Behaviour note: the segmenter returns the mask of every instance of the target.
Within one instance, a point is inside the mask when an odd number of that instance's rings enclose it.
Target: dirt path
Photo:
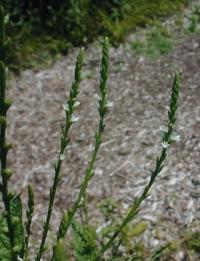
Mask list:
[[[151,195],[143,205],[140,217],[148,223],[149,229],[145,234],[146,245],[156,246],[172,239],[180,238],[180,233],[185,229],[193,229],[199,225],[200,215],[200,130],[200,36],[190,36],[177,45],[169,55],[165,55],[154,61],[149,60],[143,57],[134,57],[131,52],[125,52],[123,48],[111,49],[111,61],[109,81],[110,99],[115,103],[106,120],[107,125],[103,145],[96,164],[96,172],[89,188],[89,200],[92,213],[91,219],[100,225],[101,217],[97,207],[99,202],[103,199],[111,197],[121,202],[121,211],[124,212],[131,203],[134,197],[140,193],[149,178],[150,171],[154,168],[155,160],[161,149],[161,143],[159,133],[159,127],[166,123],[170,92],[175,70],[181,71],[182,83],[180,105],[178,112],[177,130],[182,138],[170,151],[166,166],[152,190]],[[73,74],[76,51],[55,64],[52,68],[39,72],[30,70],[23,72],[20,78],[12,77],[7,95],[14,101],[9,113],[9,139],[13,144],[13,148],[9,156],[9,164],[15,171],[13,182],[15,189],[22,188],[24,197],[28,183],[33,185],[37,200],[36,212],[34,217],[35,231],[40,225],[46,212],[49,190],[53,176],[53,162],[56,158],[58,150],[60,126],[63,119],[62,106],[68,93]],[[64,208],[70,206],[75,199],[93,147],[94,133],[97,123],[96,100],[94,96],[98,89],[99,75],[100,48],[94,45],[86,51],[86,63],[84,71],[93,78],[82,80],[79,100],[81,104],[78,112],[80,119],[72,128],[71,141],[62,170],[63,177],[56,201],[52,222],[53,227],[58,226],[60,216]],[[176,254],[175,260],[183,260],[183,252]],[[160,231],[159,235],[155,232],[155,224]],[[121,70],[118,64],[123,64]]]

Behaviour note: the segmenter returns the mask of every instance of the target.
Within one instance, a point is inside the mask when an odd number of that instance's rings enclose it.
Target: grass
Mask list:
[[[186,242],[185,242],[188,249],[194,253],[196,253],[200,254],[200,232],[195,232],[190,234],[186,240]]]
[[[137,40],[133,42],[131,47],[136,54],[143,55],[147,57],[152,59],[157,58],[161,55],[168,53],[172,50],[174,45],[174,41],[172,36],[170,32],[164,26],[160,24],[158,24],[149,31],[148,32],[144,40]]]
[[[127,34],[138,27],[144,27],[152,24],[155,20],[159,19],[163,19],[163,18],[180,10],[188,3],[184,0],[154,0],[150,1],[142,0],[135,0],[130,6],[128,11],[121,20],[113,21],[110,17],[101,12],[102,22],[105,28],[110,32],[111,38],[115,41],[123,41],[127,35]]]
[[[10,65],[10,69],[16,73],[18,73],[24,69],[34,68],[41,69],[49,66],[57,59],[63,55],[67,55],[68,51],[71,46],[72,45],[63,39],[54,39],[50,36],[45,36],[39,37],[28,38],[22,42],[18,42],[11,44],[10,51],[8,55],[8,62]]]
[[[191,33],[195,33],[198,29],[199,31],[199,27],[198,26],[200,22],[200,5],[195,5],[192,11],[192,13],[190,19],[190,23],[188,29],[188,31]]]
[[[151,27],[146,28],[141,34],[139,31],[135,34],[135,39],[131,43],[131,47],[135,55],[142,55],[150,59],[155,59],[164,54],[166,54],[172,51],[174,46],[182,39],[192,34],[199,34],[200,30],[200,5],[194,5],[191,10],[187,18],[188,23],[184,23],[184,18],[182,14],[176,15],[170,25],[170,27],[167,23],[158,21],[154,22]]]

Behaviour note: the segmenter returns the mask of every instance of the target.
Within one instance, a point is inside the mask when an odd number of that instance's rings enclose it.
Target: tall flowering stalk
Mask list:
[[[7,168],[7,155],[8,151],[11,147],[11,144],[6,143],[6,128],[7,122],[6,117],[8,109],[11,105],[10,101],[6,99],[6,45],[5,28],[7,17],[5,13],[4,5],[4,1],[1,1],[0,4],[0,155],[1,171],[1,175],[0,192],[1,192],[5,210],[4,215],[7,223],[8,235],[10,243],[11,253],[11,260],[16,261],[18,253],[15,246],[15,232],[14,234],[15,226],[15,221],[12,216],[11,211],[11,202],[14,195],[8,191],[8,181],[12,174],[11,170]]]
[[[165,161],[167,155],[167,151],[174,138],[173,135],[174,126],[176,121],[176,114],[178,103],[179,94],[180,88],[180,78],[178,72],[176,72],[172,88],[172,91],[170,103],[170,108],[168,114],[168,124],[167,128],[164,132],[162,138],[162,149],[160,157],[157,158],[156,165],[154,171],[152,171],[149,182],[145,187],[142,193],[134,202],[129,212],[122,222],[118,228],[113,234],[106,244],[101,249],[98,254],[100,256],[108,249],[112,246],[113,242],[116,238],[122,231],[127,224],[133,220],[133,219],[137,214],[140,210],[140,206],[143,201],[149,196],[149,192],[156,178],[163,168],[164,166],[164,159]]]
[[[73,122],[74,123],[78,119],[74,114],[76,107],[77,109],[78,103],[76,100],[77,96],[79,92],[79,87],[81,79],[81,72],[83,64],[84,58],[84,51],[82,48],[78,55],[75,70],[75,79],[73,83],[72,84],[69,99],[67,103],[62,107],[64,107],[65,115],[65,124],[62,128],[62,134],[60,142],[60,149],[59,153],[58,158],[54,165],[55,170],[55,174],[53,184],[50,190],[50,194],[49,201],[47,216],[44,225],[41,243],[35,260],[40,261],[41,258],[44,251],[45,244],[47,235],[49,229],[49,225],[53,208],[53,206],[56,194],[57,189],[61,176],[60,177],[60,172],[62,164],[62,162],[64,158],[64,152],[70,141],[68,136],[69,130]]]
[[[108,76],[109,58],[109,42],[108,38],[105,38],[103,46],[102,55],[102,63],[100,81],[100,95],[97,96],[98,100],[99,123],[98,129],[95,135],[95,143],[94,150],[83,180],[81,184],[80,190],[78,196],[74,205],[71,210],[64,214],[62,218],[60,226],[57,237],[57,241],[62,240],[65,236],[76,212],[80,206],[82,200],[85,196],[89,182],[93,176],[95,171],[94,170],[94,166],[97,156],[100,147],[102,142],[102,137],[105,127],[104,119],[109,107],[112,105],[108,98],[107,93],[108,95],[108,88],[106,83],[107,81]]]

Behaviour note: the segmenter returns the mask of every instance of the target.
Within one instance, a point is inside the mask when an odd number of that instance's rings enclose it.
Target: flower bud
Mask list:
[[[7,14],[4,18],[4,24],[8,24],[9,22],[9,15]]]
[[[65,157],[64,154],[60,154],[60,160],[63,161]]]
[[[8,194],[8,196],[10,201],[15,197],[15,193],[11,192]]]
[[[0,116],[0,125],[5,127],[7,122],[6,119],[6,117],[4,116]]]
[[[16,255],[20,252],[21,248],[21,246],[17,245],[13,247],[13,251],[15,254]]]
[[[3,234],[7,235],[9,232],[8,227],[7,226],[3,226],[2,228],[1,226],[1,230]]]
[[[2,175],[8,179],[12,176],[12,170],[7,168],[8,169],[3,169],[2,174]]]
[[[5,66],[3,61],[0,61],[0,70],[1,72],[5,70]]]
[[[12,148],[12,144],[10,143],[6,143],[5,146],[5,148],[7,151],[11,149]]]
[[[19,219],[18,217],[13,217],[12,219],[12,223],[14,226],[18,225],[20,220]]]
[[[6,99],[8,100],[5,100],[4,106],[6,111],[9,109],[12,103],[10,99]]]

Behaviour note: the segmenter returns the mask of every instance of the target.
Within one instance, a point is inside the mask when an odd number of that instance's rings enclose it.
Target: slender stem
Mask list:
[[[50,191],[50,199],[48,208],[47,217],[45,222],[43,231],[42,238],[38,254],[36,258],[36,261],[38,261],[40,260],[43,253],[47,235],[49,229],[49,225],[53,208],[56,192],[58,185],[60,176],[60,172],[62,163],[62,161],[60,158],[60,154],[61,156],[64,152],[64,148],[61,148],[59,154],[59,158],[57,163],[55,166],[55,173],[53,185]],[[66,139],[69,129],[69,127],[65,129],[64,137]]]
[[[92,156],[92,158],[89,164],[89,166],[84,177],[84,179],[81,185],[81,187],[76,201],[72,209],[69,213],[68,220],[67,219],[66,229],[65,233],[67,233],[69,227],[76,212],[79,207],[84,194],[85,194],[86,190],[87,190],[88,184],[93,175],[93,170],[94,166],[97,156],[98,151],[100,147],[100,144],[98,143],[96,143],[95,146]],[[58,240],[60,239],[59,232],[58,234]]]
[[[141,204],[149,195],[150,188],[151,188],[156,178],[163,168],[163,164],[166,158],[167,154],[167,150],[169,146],[172,142],[172,138],[171,137],[173,133],[173,129],[176,121],[175,113],[176,114],[178,100],[180,88],[180,78],[178,73],[176,72],[172,88],[172,92],[170,102],[170,108],[168,114],[168,127],[167,131],[164,132],[162,143],[163,148],[160,157],[157,159],[156,164],[155,170],[151,173],[150,181],[149,182],[145,187],[141,195],[134,201],[130,210],[126,217],[123,219],[121,224],[120,225],[111,237],[106,243],[100,250],[97,255],[97,261],[100,256],[102,256],[104,252],[112,246],[113,242],[116,238],[122,231],[127,224],[130,223],[140,210],[139,208]]]
[[[99,85],[100,92],[100,96],[98,96],[98,102],[99,120],[99,124],[98,129],[95,136],[95,143],[94,150],[92,154],[92,157],[88,165],[88,167],[82,182],[78,196],[71,210],[69,212],[68,210],[68,215],[64,214],[62,218],[57,236],[57,245],[59,241],[59,240],[65,237],[66,234],[72,222],[74,216],[80,206],[81,201],[86,194],[89,182],[93,176],[94,174],[94,166],[97,156],[100,147],[102,142],[102,137],[104,130],[105,127],[104,120],[107,110],[108,112],[109,102],[107,96],[108,89],[107,88],[106,83],[108,75],[109,59],[109,42],[107,38],[105,38],[102,51],[102,61],[100,81],[100,87]],[[51,259],[52,260],[54,259],[55,249],[57,247],[54,247],[53,255]]]
[[[23,248],[20,254],[20,258],[24,259],[22,260],[27,260],[28,256],[29,239],[31,232],[31,226],[32,220],[34,209],[34,195],[31,186],[28,186],[28,210],[26,211],[27,223],[25,224],[26,234],[24,243]]]
[[[108,241],[102,248],[99,253],[99,257],[101,255],[108,249],[112,246],[113,242],[118,236],[122,231],[127,224],[136,216],[139,211],[139,208],[142,202],[148,197],[148,193],[150,189],[153,184],[153,180],[156,178],[151,178],[148,184],[144,189],[141,195],[133,204],[130,211],[126,217],[125,217],[120,225]],[[158,166],[157,164],[156,169],[154,172],[155,177],[159,174],[161,166],[165,157],[166,157],[166,149],[163,148],[159,161]]]
[[[75,79],[71,86],[70,95],[68,102],[66,105],[64,105],[66,119],[65,120],[65,125],[62,129],[62,135],[60,143],[60,149],[58,157],[58,159],[55,163],[55,172],[53,184],[50,190],[49,202],[47,214],[43,229],[42,238],[38,252],[35,259],[36,261],[40,261],[41,258],[44,251],[45,244],[47,236],[47,234],[49,230],[49,225],[52,213],[55,198],[58,185],[61,177],[60,176],[60,172],[62,164],[64,154],[65,150],[68,145],[70,140],[69,140],[68,136],[69,130],[76,117],[73,114],[77,106],[76,100],[77,94],[78,96],[79,87],[81,79],[81,71],[83,63],[84,57],[84,51],[82,48],[78,55],[75,70]]]
[[[7,111],[10,106],[8,102],[5,98],[6,80],[6,76],[5,67],[6,59],[5,42],[4,44],[5,36],[5,18],[4,1],[0,1],[0,47],[1,51],[0,60],[0,153],[1,171],[2,183],[0,187],[1,189],[2,197],[6,213],[5,214],[6,219],[8,228],[8,234],[10,242],[11,250],[11,260],[16,261],[17,259],[14,249],[15,244],[14,235],[14,225],[12,224],[11,209],[10,204],[11,198],[8,191],[8,181],[9,177],[7,167],[7,155],[9,147],[6,143],[6,115]]]

